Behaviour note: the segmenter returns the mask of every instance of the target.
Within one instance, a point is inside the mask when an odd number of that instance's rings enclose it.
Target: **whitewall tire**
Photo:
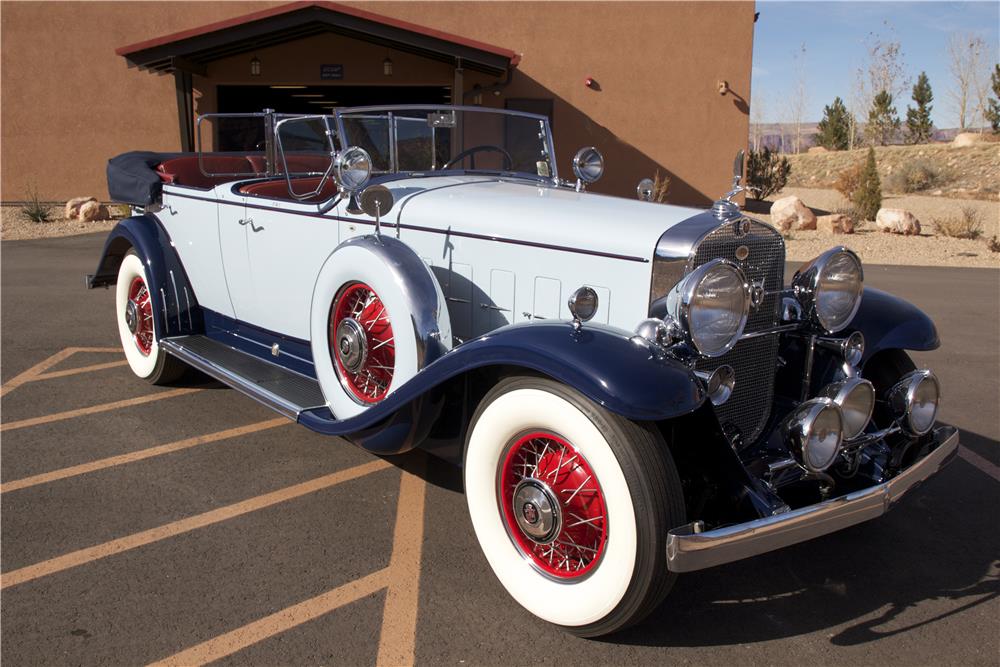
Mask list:
[[[482,401],[473,419],[467,443],[464,470],[465,489],[472,523],[484,553],[498,579],[517,602],[538,617],[582,636],[595,636],[616,631],[645,617],[665,596],[674,577],[666,570],[665,540],[668,529],[684,522],[684,505],[679,479],[665,442],[653,426],[635,423],[610,413],[564,385],[542,378],[520,377],[502,381]]]
[[[183,363],[167,354],[158,344],[154,323],[157,316],[149,290],[149,282],[142,259],[131,249],[125,256],[119,268],[116,286],[116,319],[122,347],[129,366],[134,374],[154,384],[166,384],[179,378],[187,368]]]

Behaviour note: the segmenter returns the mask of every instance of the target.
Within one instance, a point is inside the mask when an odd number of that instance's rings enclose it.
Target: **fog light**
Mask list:
[[[821,397],[807,401],[799,406],[786,420],[782,427],[786,442],[799,463],[809,470],[815,472],[822,472],[834,463],[840,451],[843,439],[843,418],[840,408],[832,399]]]
[[[735,374],[731,366],[727,365],[723,365],[712,371],[697,371],[694,373],[705,382],[707,394],[712,404],[717,406],[723,404],[731,397],[735,384]]]
[[[820,396],[832,399],[840,408],[843,420],[844,438],[848,440],[855,438],[863,432],[871,417],[875,400],[875,391],[873,385],[867,380],[860,378],[850,378],[845,380],[828,385],[820,392]]]
[[[860,332],[856,331],[845,338],[821,338],[817,339],[817,344],[825,348],[833,350],[839,353],[847,364],[855,368],[859,365],[863,357],[865,348],[865,342],[864,337]]]
[[[889,391],[888,398],[892,410],[901,426],[912,435],[924,435],[934,426],[940,398],[940,390],[937,378],[930,370],[916,370],[906,375]]]

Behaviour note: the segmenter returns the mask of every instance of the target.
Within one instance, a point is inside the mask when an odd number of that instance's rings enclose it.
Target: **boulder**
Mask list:
[[[784,232],[791,230],[816,230],[816,216],[797,196],[791,195],[777,200],[772,204],[770,212],[772,224]]]
[[[79,208],[78,219],[87,222],[98,220],[106,220],[110,219],[110,213],[108,207],[94,200],[83,203]]]
[[[875,222],[876,226],[880,231],[906,235],[919,235],[921,230],[920,223],[918,219],[911,213],[903,209],[883,208],[878,211]]]
[[[828,149],[822,146],[813,146],[807,149],[807,153],[812,154],[820,153],[824,153],[828,152]]]
[[[820,232],[827,234],[854,234],[855,222],[851,216],[844,214],[832,214],[817,217],[816,229]]]
[[[953,147],[964,147],[980,144],[986,142],[984,135],[980,133],[964,132],[956,135],[952,142]]]
[[[64,215],[65,219],[75,219],[79,217],[79,212],[82,205],[88,202],[97,202],[96,198],[92,197],[78,197],[70,200],[66,203]]]

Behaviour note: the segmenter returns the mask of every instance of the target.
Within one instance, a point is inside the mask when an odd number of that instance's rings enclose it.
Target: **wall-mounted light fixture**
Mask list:
[[[393,76],[393,61],[389,58],[387,56],[383,62],[383,72],[385,76]]]
[[[730,90],[729,85],[727,81],[723,80],[719,80],[717,83],[717,89],[719,94],[725,96]]]
[[[472,101],[473,105],[478,106],[482,104],[482,88],[480,84],[475,84],[473,87],[473,92]]]
[[[255,54],[250,61],[250,72],[251,76],[261,76],[261,61]]]

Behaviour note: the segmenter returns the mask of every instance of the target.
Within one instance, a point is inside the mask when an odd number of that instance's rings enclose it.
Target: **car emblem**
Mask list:
[[[529,524],[534,525],[538,522],[539,518],[538,510],[534,504],[529,501],[522,506],[522,514],[524,518]]]
[[[742,261],[746,260],[749,254],[749,247],[745,246],[739,246],[736,251],[735,254],[737,260]]]
[[[750,297],[751,307],[756,308],[762,303],[765,293],[763,280],[751,283],[750,288]]]
[[[750,229],[750,221],[746,218],[743,218],[736,220],[733,227],[734,233],[737,237],[742,237],[749,233]]]

